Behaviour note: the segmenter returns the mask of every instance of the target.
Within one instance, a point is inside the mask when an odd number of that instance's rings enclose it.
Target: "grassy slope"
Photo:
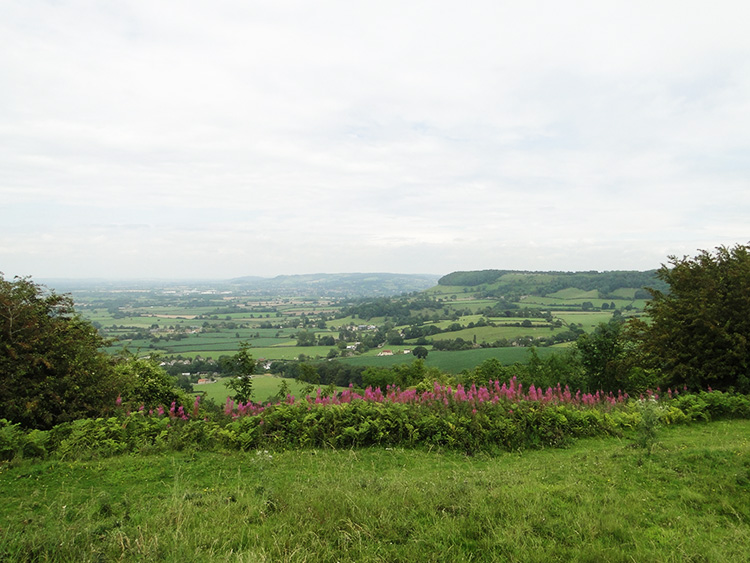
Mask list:
[[[618,438],[580,441],[569,449],[469,458],[458,454],[395,449],[181,454],[124,457],[81,462],[25,462],[0,465],[0,559],[7,561],[48,560],[64,561],[135,560],[184,561],[656,561],[746,562],[750,544],[750,421],[724,422],[668,429],[650,458]]]

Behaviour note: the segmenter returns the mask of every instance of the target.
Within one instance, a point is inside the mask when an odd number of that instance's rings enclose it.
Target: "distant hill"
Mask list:
[[[317,274],[293,275],[282,275],[271,278],[243,277],[232,279],[228,283],[238,286],[246,291],[293,295],[309,295],[339,297],[372,297],[391,296],[423,290],[432,287],[437,283],[439,276],[426,274],[361,273],[351,273],[329,274],[321,273]]]
[[[656,277],[656,270],[642,271],[610,271],[602,272],[592,271],[576,272],[540,271],[485,270],[479,271],[457,271],[438,279],[438,286],[465,287],[474,292],[489,296],[500,296],[525,294],[540,295],[549,295],[570,288],[575,288],[586,292],[596,291],[603,297],[615,295],[618,290],[630,288],[640,291],[647,287],[667,291],[667,285]],[[649,297],[644,291],[643,297]]]

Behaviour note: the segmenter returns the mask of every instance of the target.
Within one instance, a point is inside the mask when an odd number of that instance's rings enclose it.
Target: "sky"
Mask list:
[[[447,273],[458,270],[497,269],[548,270],[646,270],[701,250],[750,242],[750,3],[743,1],[419,1],[152,0],[136,1],[0,0],[0,273],[38,278],[225,278],[325,272]]]

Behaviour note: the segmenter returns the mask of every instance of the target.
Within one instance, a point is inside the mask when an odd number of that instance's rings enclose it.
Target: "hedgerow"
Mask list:
[[[621,394],[573,394],[566,388],[524,390],[514,379],[507,384],[492,383],[485,387],[455,388],[435,384],[431,391],[388,389],[386,393],[368,388],[362,395],[352,389],[327,397],[319,390],[316,396],[298,400],[291,396],[284,401],[269,405],[228,403],[223,413],[209,415],[196,401],[191,411],[172,405],[170,409],[159,408],[154,411],[122,409],[110,418],[85,419],[61,424],[48,431],[25,431],[15,424],[0,420],[0,459],[53,456],[66,459],[105,457],[120,454],[191,450],[195,451],[312,448],[359,448],[373,446],[419,447],[458,450],[468,454],[563,446],[580,437],[627,435],[637,430],[642,421],[643,399],[658,403],[659,423],[665,425],[730,418],[750,418],[750,396],[714,391],[686,394],[669,391],[662,396],[652,392],[638,399]]]

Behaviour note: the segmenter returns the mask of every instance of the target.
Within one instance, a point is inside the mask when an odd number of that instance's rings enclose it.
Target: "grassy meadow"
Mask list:
[[[254,375],[252,379],[253,385],[252,400],[257,402],[266,401],[269,397],[274,396],[278,393],[281,386],[285,381],[288,386],[291,394],[297,397],[302,397],[307,384],[299,382],[295,379],[286,378],[270,375]],[[232,394],[224,384],[226,378],[219,378],[216,382],[198,385],[194,385],[194,392],[204,394],[207,399],[211,399],[219,405],[224,404],[228,395]]]
[[[625,438],[581,439],[568,448],[470,457],[455,452],[377,448],[343,450],[252,451],[241,453],[181,453],[124,456],[83,461],[17,460],[0,464],[0,558],[4,561],[290,561],[355,561],[388,562],[435,561],[746,562],[750,547],[750,420],[667,427],[650,457]]]

